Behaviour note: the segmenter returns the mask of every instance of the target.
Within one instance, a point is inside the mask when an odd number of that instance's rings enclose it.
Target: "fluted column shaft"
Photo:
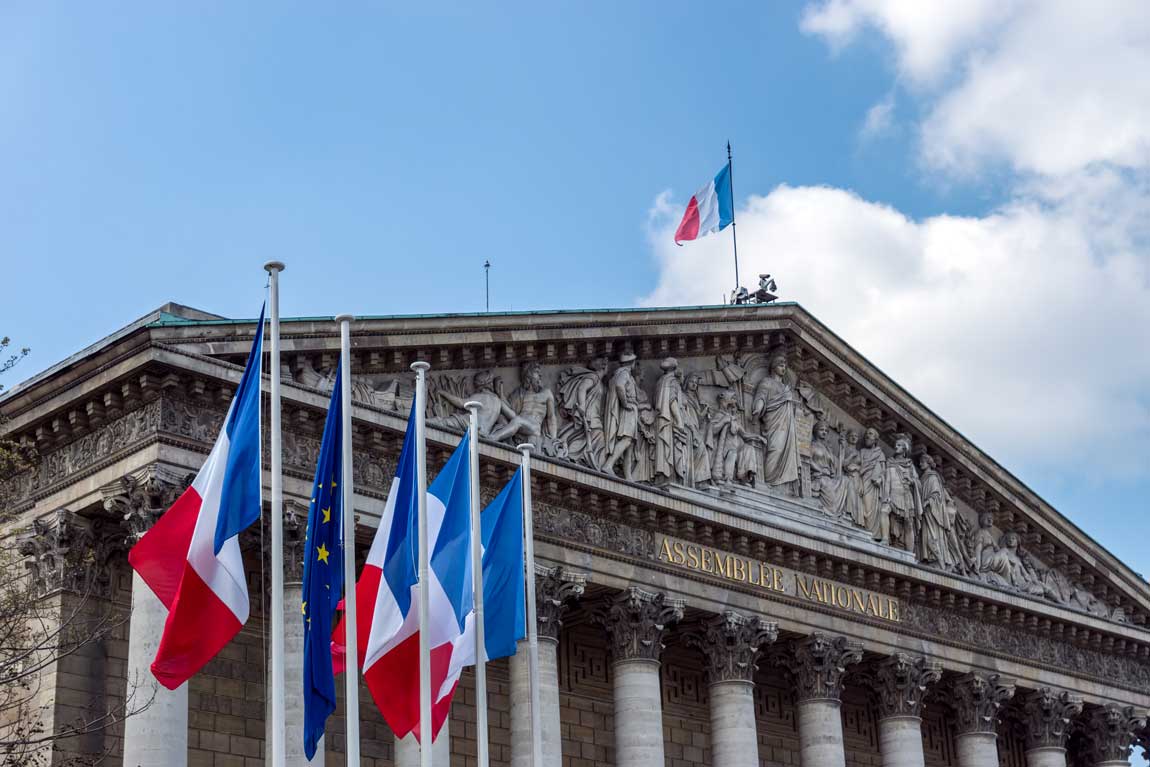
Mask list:
[[[876,668],[876,679],[880,696],[879,740],[883,767],[924,767],[925,761],[921,729],[921,715],[925,689],[941,677],[941,667],[922,658],[902,653],[896,653],[879,663]]]
[[[319,740],[315,760],[308,762],[304,753],[303,739],[304,723],[303,691],[301,681],[303,676],[304,638],[303,624],[298,607],[302,599],[302,583],[289,581],[285,583],[284,592],[286,618],[284,622],[284,669],[286,682],[285,689],[285,754],[287,767],[315,767],[324,765],[324,739]]]
[[[816,632],[794,643],[789,661],[795,676],[798,696],[797,709],[800,743],[800,764],[804,766],[833,767],[846,767],[841,711],[841,697],[843,678],[847,666],[860,662],[862,655],[861,643]]]
[[[138,574],[133,571],[132,608],[129,623],[129,641],[127,665],[128,679],[139,685],[135,693],[141,703],[152,697],[152,704],[124,721],[123,763],[132,767],[186,767],[188,751],[188,687],[186,683],[172,691],[158,684],[150,669],[166,622],[168,611]]]
[[[712,761],[714,767],[758,767],[759,763],[757,731],[754,707],[754,686],[752,681],[719,681],[709,685]]]
[[[650,767],[664,764],[664,757],[660,673],[660,658],[664,633],[668,626],[679,621],[684,613],[681,601],[667,599],[664,594],[658,594],[631,587],[609,602],[595,618],[607,631],[611,650],[613,681],[616,760],[616,767]]]

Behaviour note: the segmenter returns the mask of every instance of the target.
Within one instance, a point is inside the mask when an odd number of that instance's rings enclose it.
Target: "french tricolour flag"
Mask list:
[[[731,175],[731,166],[729,161],[716,176],[699,190],[691,199],[675,234],[675,242],[691,241],[708,234],[720,231],[733,222],[733,191]]]
[[[378,528],[357,585],[359,663],[373,699],[397,738],[413,732],[418,739],[420,723],[418,533],[415,415],[412,410],[395,477]],[[453,647],[464,629],[470,605],[470,497],[468,442],[466,436],[428,489],[427,504],[431,572],[428,586],[433,707],[432,736],[437,736],[449,712],[455,684],[443,685],[449,674]],[[345,627],[342,620],[332,639],[337,670],[341,670]]]
[[[129,563],[169,611],[151,672],[168,689],[176,689],[212,659],[240,630],[248,618],[250,605],[238,537],[241,531],[260,518],[261,508],[260,402],[261,359],[264,318],[262,311],[241,381],[215,445],[192,484],[129,552]]]

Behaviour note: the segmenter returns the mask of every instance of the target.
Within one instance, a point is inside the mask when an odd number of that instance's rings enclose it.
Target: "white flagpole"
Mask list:
[[[475,684],[477,719],[477,739],[478,767],[489,767],[488,701],[485,665],[486,661],[483,596],[481,512],[479,474],[479,441],[478,414],[483,405],[475,400],[464,404],[470,415],[469,427],[471,546],[475,619]]]
[[[345,591],[346,665],[345,673],[346,721],[346,755],[348,767],[358,767],[360,763],[359,682],[356,586],[354,488],[353,481],[350,322],[355,318],[349,314],[342,314],[334,318],[340,325],[341,352],[340,357],[341,391],[341,472],[343,527],[343,559]]]
[[[537,619],[534,546],[533,539],[533,516],[531,496],[531,471],[530,458],[533,445],[525,443],[518,446],[522,454],[522,483],[527,611],[527,627],[529,647],[529,672],[533,767],[542,767],[541,703],[540,699],[539,680],[538,628]]]
[[[417,361],[410,366],[416,373],[416,391],[415,410],[417,450],[417,479],[419,558],[418,566],[419,588],[419,625],[420,637],[419,648],[420,708],[420,767],[433,767],[433,744],[429,620],[429,591],[427,587],[430,577],[429,529],[427,511],[427,487],[425,421],[426,399],[426,374],[430,367],[426,361]]]
[[[273,767],[283,767],[285,759],[284,577],[283,550],[283,500],[282,477],[279,311],[278,278],[285,265],[277,261],[269,261],[263,266],[269,275],[270,331],[270,408],[271,556],[270,634],[271,638],[270,718],[271,722],[270,762]]]

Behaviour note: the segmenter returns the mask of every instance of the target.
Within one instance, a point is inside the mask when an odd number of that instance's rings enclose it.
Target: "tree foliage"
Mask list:
[[[0,480],[26,468],[36,460],[35,448],[25,445],[21,445],[7,437],[4,433],[6,418],[0,413]],[[27,347],[16,350],[10,348],[11,342],[9,337],[5,336],[0,339],[0,376],[17,365],[30,351]],[[4,392],[4,386],[0,384],[0,393]]]

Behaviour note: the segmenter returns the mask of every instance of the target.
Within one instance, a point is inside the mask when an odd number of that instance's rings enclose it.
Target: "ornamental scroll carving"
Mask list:
[[[774,642],[778,635],[777,624],[759,617],[744,616],[728,609],[721,614],[705,621],[684,635],[688,645],[698,648],[704,656],[707,680],[709,684],[734,681],[752,683],[757,666],[756,663],[764,646]]]
[[[883,717],[906,716],[921,716],[925,695],[929,686],[941,679],[941,665],[921,657],[900,652],[896,652],[876,664],[874,676],[877,683],[878,696]]]
[[[536,596],[536,610],[538,625],[538,636],[543,639],[549,639],[558,643],[562,622],[562,618],[569,602],[579,599],[584,593],[586,581],[585,576],[573,573],[560,566],[548,567],[536,564],[535,576]]]
[[[606,630],[613,662],[637,660],[659,661],[664,646],[662,641],[667,628],[683,619],[684,606],[682,600],[668,599],[665,594],[651,592],[635,587],[630,587],[613,598],[594,614],[594,620]]]
[[[32,588],[37,595],[45,596],[61,591],[84,595],[109,596],[111,591],[111,563],[118,556],[123,556],[122,536],[115,534],[103,520],[87,520],[66,509],[60,509],[47,516],[34,520],[29,528],[17,535],[17,552],[25,558],[24,563]]]
[[[833,636],[816,631],[806,637],[793,641],[788,651],[773,655],[774,664],[791,673],[794,677],[799,701],[818,699],[840,700],[847,668],[862,660],[862,643],[839,636]]]
[[[104,509],[120,519],[126,532],[128,546],[134,544],[179,497],[194,479],[194,475],[188,473],[182,477],[163,467],[152,465],[141,473],[124,475],[116,484],[104,489]]]
[[[1064,748],[1071,721],[1082,711],[1082,700],[1070,693],[1045,687],[1027,693],[1020,699],[1023,728],[1025,735],[1027,749],[1046,747]]]
[[[1095,764],[1114,762],[1126,763],[1139,736],[1140,731],[1146,724],[1145,716],[1138,714],[1132,706],[1107,705],[1090,709],[1086,723],[1086,735],[1090,745],[1090,753]]]
[[[1013,696],[1015,689],[1014,684],[1004,683],[999,674],[969,673],[955,678],[952,688],[954,706],[957,716],[957,734],[970,733],[995,733],[1002,705]]]

